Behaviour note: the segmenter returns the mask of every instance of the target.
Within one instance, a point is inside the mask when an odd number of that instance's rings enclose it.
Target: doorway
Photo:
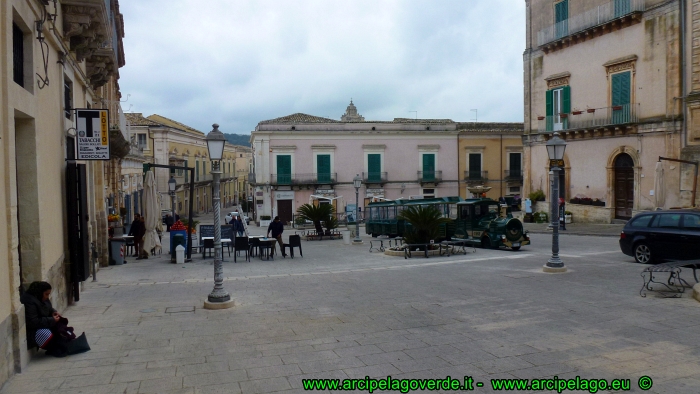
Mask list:
[[[288,224],[292,222],[293,218],[292,200],[277,200],[277,209],[278,215],[283,223]]]
[[[615,219],[621,219],[628,220],[632,217],[632,213],[634,202],[634,162],[630,155],[623,153],[616,157],[615,162],[615,188]]]

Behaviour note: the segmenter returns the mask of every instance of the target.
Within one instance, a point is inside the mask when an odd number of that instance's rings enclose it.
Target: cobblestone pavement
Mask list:
[[[632,392],[639,392],[637,380],[646,374],[653,379],[652,393],[700,393],[700,306],[687,291],[681,299],[664,299],[657,296],[639,297],[642,267],[620,253],[615,238],[562,235],[562,256],[570,271],[563,274],[544,274],[541,268],[548,258],[552,238],[534,233],[533,244],[517,251],[479,249],[466,255],[409,259],[368,252],[370,237],[364,246],[344,245],[341,240],[302,242],[304,257],[224,263],[225,287],[237,302],[233,309],[213,311],[200,308],[213,286],[212,259],[203,260],[197,254],[194,262],[176,266],[163,257],[104,268],[98,274],[98,282],[86,282],[80,302],[63,312],[77,330],[86,332],[92,351],[60,359],[36,355],[25,373],[15,376],[0,390],[0,394],[67,393],[302,393],[302,378],[436,378],[472,376],[487,385],[475,391],[490,392],[490,378],[614,378],[631,379]]]

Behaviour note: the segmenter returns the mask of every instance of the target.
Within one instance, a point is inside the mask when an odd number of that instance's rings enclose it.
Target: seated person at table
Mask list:
[[[279,216],[276,216],[269,226],[267,232],[268,238],[272,233],[272,238],[276,238],[276,242],[272,246],[272,251],[273,255],[276,254],[276,245],[278,242],[283,257],[286,257],[284,246],[282,238],[282,234],[284,230],[284,225],[280,220]]]

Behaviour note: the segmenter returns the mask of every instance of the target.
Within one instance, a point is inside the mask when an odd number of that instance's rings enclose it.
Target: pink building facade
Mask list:
[[[331,203],[339,213],[353,210],[357,198],[353,180],[358,173],[363,179],[358,198],[362,213],[367,202],[383,199],[459,196],[458,152],[458,131],[453,120],[415,119],[395,119],[391,121],[366,121],[358,115],[355,106],[351,103],[341,121],[302,114],[296,114],[261,122],[251,134],[255,169],[254,195],[258,220],[263,216],[279,216],[283,221],[290,222],[298,207],[304,204]]]

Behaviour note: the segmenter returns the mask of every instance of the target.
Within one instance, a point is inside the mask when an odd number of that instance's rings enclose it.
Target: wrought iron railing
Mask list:
[[[438,182],[442,181],[442,171],[418,171],[418,178],[419,182]]]
[[[333,184],[337,183],[337,173],[309,173],[305,174],[271,174],[270,183],[272,185],[291,185],[314,184]]]
[[[538,119],[538,131],[542,133],[565,130],[571,130],[634,123],[638,122],[638,115],[639,103],[632,103],[618,106],[599,108],[595,108],[579,111],[573,111],[567,114],[560,114],[556,116],[540,116]]]
[[[387,182],[387,172],[363,172],[362,174],[363,182],[366,183],[382,183]]]
[[[538,46],[544,45],[548,43],[556,40],[614,20],[636,12],[643,12],[645,9],[645,0],[614,0],[582,13],[576,15],[547,27],[538,32]]]
[[[484,182],[488,181],[488,171],[487,171],[468,170],[464,172],[464,180],[468,182]]]
[[[508,181],[523,181],[523,171],[521,170],[505,170],[504,173],[505,179]]]

